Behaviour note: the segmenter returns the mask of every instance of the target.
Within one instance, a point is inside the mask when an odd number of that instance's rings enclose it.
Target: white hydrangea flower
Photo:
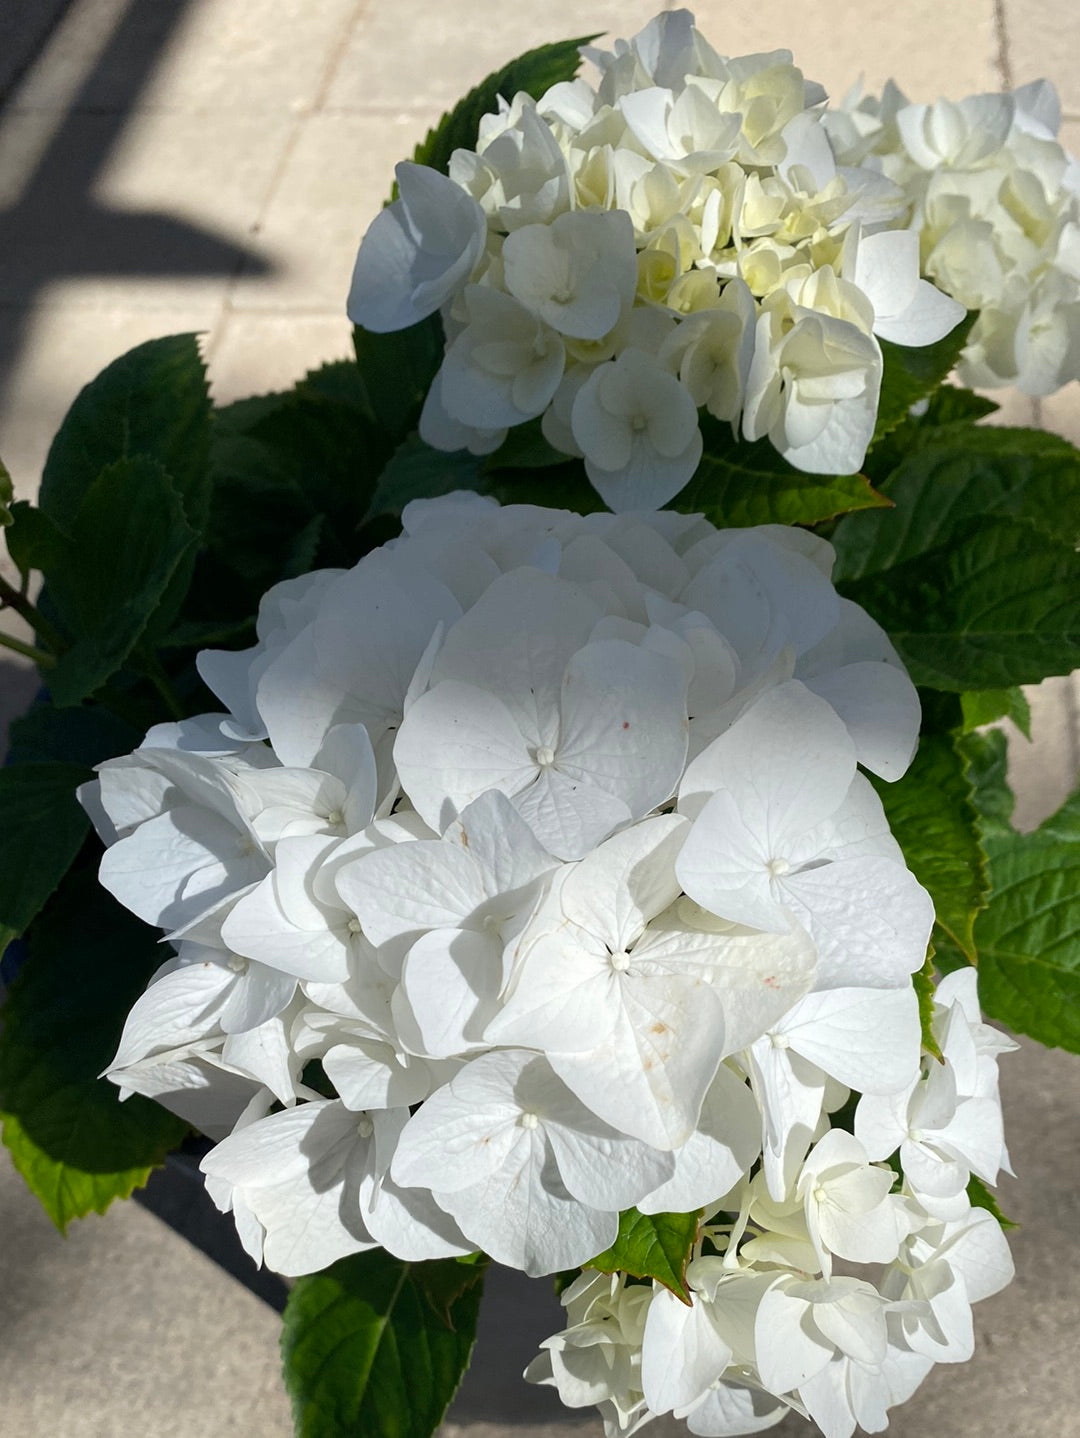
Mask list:
[[[218,1141],[204,1163],[210,1191],[256,1260],[296,1275],[376,1244],[411,1262],[478,1249],[533,1274],[585,1267],[569,1296],[569,1325],[530,1371],[576,1406],[597,1403],[610,1434],[630,1434],[663,1410],[704,1436],[763,1431],[790,1409],[810,1412],[832,1438],[884,1421],[937,1361],[959,1361],[971,1347],[970,1305],[1008,1280],[1008,1252],[964,1191],[972,1173],[989,1183],[1008,1162],[1001,1131],[996,1059],[1011,1043],[981,1022],[972,973],[939,984],[932,1030],[946,1062],[920,1058],[922,1030],[910,973],[922,964],[932,914],[857,763],[895,779],[911,760],[920,719],[916,694],[881,629],[831,587],[832,547],[797,529],[717,530],[703,518],[672,513],[580,515],[459,494],[407,506],[403,535],[348,570],[271,596],[256,646],[206,662],[228,711],[157,728],[134,754],[106,762],[84,794],[106,845],[102,879],[131,910],[166,929],[175,950],[133,1007],[107,1075],[122,1092],[153,1096]],[[648,1214],[701,1212],[687,1275],[692,1302],[588,1269],[630,1207]],[[834,1273],[839,1262],[887,1264],[880,1288]]]
[[[402,327],[440,308],[449,348],[422,410],[420,436],[437,448],[485,454],[499,448],[509,428],[539,415],[549,444],[584,460],[588,476],[606,502],[622,510],[663,504],[688,483],[702,455],[697,411],[731,423],[748,439],[766,438],[800,470],[856,473],[874,430],[883,363],[875,334],[901,345],[925,345],[943,337],[963,318],[965,304],[943,251],[921,273],[918,238],[909,230],[904,168],[921,176],[964,165],[995,163],[1011,126],[1041,144],[1048,103],[1033,93],[1025,109],[1007,97],[979,97],[958,107],[896,107],[916,157],[890,166],[871,150],[885,126],[873,115],[838,123],[823,109],[824,91],[804,77],[788,52],[721,57],[681,10],[660,16],[610,53],[585,47],[601,78],[558,83],[536,101],[523,93],[499,99],[497,112],[481,118],[475,150],[456,149],[446,177],[416,166],[399,166],[400,199],[381,213],[362,242],[349,312],[372,329]],[[1030,377],[1069,365],[1062,306],[1046,298],[1013,320]]]
[[[924,278],[936,287],[934,294],[921,293],[920,305],[930,301],[945,323],[940,291],[978,315],[957,370],[964,383],[992,388],[1011,384],[1034,396],[1048,395],[1080,375],[1080,281],[1075,260],[1075,236],[1080,210],[1077,164],[1056,140],[1061,114],[1056,94],[1047,81],[1037,81],[1010,94],[986,94],[925,104],[910,103],[890,81],[881,98],[857,98],[848,110],[826,116],[826,125],[844,159],[879,168],[901,187],[906,202],[901,220],[906,229],[872,237],[878,247],[899,245],[899,234],[910,234],[922,252]],[[850,232],[844,247],[850,255]]]

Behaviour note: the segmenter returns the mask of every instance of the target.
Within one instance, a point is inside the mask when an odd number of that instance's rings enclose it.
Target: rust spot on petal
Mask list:
[[[660,1021],[650,1027],[650,1032],[655,1035],[660,1036],[668,1032],[668,1027]]]
[[[622,721],[622,728],[624,731],[629,729],[630,726],[629,721]]]

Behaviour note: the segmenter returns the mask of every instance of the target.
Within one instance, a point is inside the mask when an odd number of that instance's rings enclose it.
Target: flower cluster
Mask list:
[[[924,270],[943,291],[979,314],[958,370],[965,383],[988,387],[1014,385],[1031,396],[1046,396],[1080,375],[1080,168],[1056,140],[1061,118],[1057,95],[1047,81],[1035,81],[1010,93],[976,95],[955,103],[942,99],[931,105],[910,103],[891,82],[880,97],[852,97],[847,106],[825,115],[827,130],[842,161],[872,167],[901,187],[905,196],[904,222],[919,238]]]
[[[459,494],[407,506],[403,535],[346,571],[324,571],[277,585],[263,600],[253,649],[202,653],[198,669],[225,710],[153,730],[135,753],[106,762],[82,797],[107,845],[100,880],[127,908],[165,931],[175,950],[132,1009],[108,1074],[123,1092],[154,1096],[219,1141],[203,1162],[210,1191],[256,1259],[293,1276],[378,1244],[406,1261],[483,1251],[533,1275],[583,1266],[617,1240],[620,1211],[706,1213],[687,1278],[695,1301],[588,1272],[567,1291],[571,1322],[534,1371],[573,1404],[600,1402],[612,1432],[625,1433],[656,1412],[686,1414],[695,1433],[753,1431],[789,1407],[813,1414],[832,1438],[875,1424],[932,1366],[970,1352],[970,1304],[1008,1279],[1008,1257],[994,1219],[968,1202],[971,1176],[991,1184],[1005,1162],[994,1058],[1007,1044],[979,1023],[970,973],[941,983],[933,1028],[943,1059],[925,1059],[913,973],[923,967],[933,916],[930,898],[907,868],[865,768],[889,781],[903,774],[918,742],[918,697],[882,629],[832,587],[830,544],[791,527],[719,530],[700,517],[671,513],[578,515]],[[880,1285],[834,1273],[834,1262],[888,1264]]]
[[[811,993],[750,1048],[744,1062],[764,1112],[795,1125],[795,1110],[809,1098],[802,1120],[817,1139],[804,1159],[785,1175],[770,1163],[767,1131],[764,1166],[708,1207],[686,1276],[689,1306],[663,1287],[587,1270],[562,1294],[570,1326],[546,1341],[525,1376],[556,1387],[568,1407],[599,1406],[609,1438],[632,1433],[660,1413],[685,1418],[690,1433],[715,1437],[761,1431],[792,1410],[814,1419],[827,1438],[849,1438],[856,1426],[873,1433],[888,1427],[888,1409],[907,1400],[936,1363],[965,1362],[973,1353],[972,1304],[999,1292],[1014,1274],[1009,1249],[995,1215],[970,1203],[966,1189],[972,1173],[990,1182],[1007,1159],[1002,1137],[995,1057],[1015,1046],[979,1019],[973,970],[944,978],[936,991],[932,1026],[942,1057],[925,1058],[917,1075],[890,1095],[868,1091],[856,1102],[853,1133],[820,1116],[843,1096],[827,1092],[832,1078],[884,1088],[886,1069],[909,1064],[913,1044],[904,1027],[898,993],[863,991],[861,1010],[839,993]],[[881,1160],[898,1152],[903,1180],[898,1190]],[[883,1265],[858,1278],[850,1270],[859,1263]],[[844,1274],[833,1271],[833,1258],[846,1260]]]
[[[585,51],[601,72],[595,89],[582,79],[555,85],[536,102],[521,93],[481,120],[476,150],[456,150],[447,177],[422,165],[398,165],[399,197],[370,226],[357,258],[349,304],[351,318],[374,331],[400,330],[440,310],[448,346],[422,415],[420,435],[439,450],[494,451],[512,426],[538,417],[553,448],[582,458],[591,482],[613,510],[660,507],[688,483],[702,454],[701,409],[750,440],[766,438],[798,469],[832,474],[857,471],[874,430],[883,365],[879,337],[907,346],[938,341],[963,318],[964,308],[922,277],[915,234],[887,229],[905,212],[906,193],[877,167],[837,163],[823,116],[824,91],[804,79],[788,53],[721,58],[681,10],[663,14],[613,52]]]

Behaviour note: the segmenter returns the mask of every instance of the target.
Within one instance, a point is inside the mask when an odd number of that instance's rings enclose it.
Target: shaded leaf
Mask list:
[[[75,641],[50,672],[49,685],[54,702],[61,707],[76,704],[96,692],[124,664],[153,619],[183,561],[193,550],[198,538],[185,519],[183,505],[169,476],[155,460],[140,455],[107,465],[85,493],[70,528],[71,544],[62,560],[45,571],[50,598],[64,627]]]
[[[16,501],[10,508],[10,523],[5,535],[8,552],[24,582],[32,571],[46,572],[65,562],[70,541],[45,514],[26,501]]]
[[[121,1105],[115,1085],[96,1077],[114,1055],[126,1014],[161,961],[158,934],[125,912],[101,889],[91,866],[84,864],[68,877],[56,898],[28,933],[29,956],[7,997],[0,1041],[0,1112],[4,1140],[20,1172],[62,1232],[72,1218],[103,1212],[114,1198],[128,1196],[184,1137],[188,1127],[157,1104],[136,1095]]]
[[[0,459],[0,527],[8,526],[11,522],[10,507],[14,499],[14,488],[11,476],[5,465]]]
[[[24,715],[12,721],[8,765],[58,762],[91,768],[109,758],[130,752],[141,743],[143,733],[100,705],[86,705],[60,710],[47,702],[38,702]]]
[[[424,400],[442,360],[444,349],[443,324],[437,313],[406,329],[388,334],[376,334],[354,325],[353,336],[357,374],[362,395],[362,408],[376,442],[371,461],[376,473],[392,452],[417,426]]]
[[[805,474],[788,465],[768,441],[732,442],[729,428],[702,416],[705,451],[693,478],[669,506],[683,512],[702,513],[718,527],[743,527],[769,523],[813,525],[849,511],[889,504],[862,475],[832,476]]]
[[[189,525],[201,533],[209,516],[210,488],[208,465],[210,434],[210,406],[204,366],[195,334],[181,334],[151,340],[123,354],[83,388],[72,405],[50,448],[41,483],[40,508],[63,530],[70,529],[84,497],[103,469],[119,460],[148,455],[170,474]]]
[[[89,829],[89,821],[74,795],[77,786],[92,777],[88,768],[79,764],[38,762],[0,768],[0,954],[10,940],[24,933],[61,881],[74,860]]]
[[[483,491],[484,486],[479,459],[464,450],[450,453],[435,450],[413,433],[398,447],[384,469],[375,488],[366,519],[383,514],[399,515],[408,502],[417,498],[433,498],[463,489]]]
[[[645,1215],[632,1208],[621,1214],[618,1237],[612,1247],[589,1262],[587,1266],[607,1273],[624,1272],[634,1277],[655,1279],[686,1304],[690,1305],[690,1296],[685,1281],[686,1268],[696,1239],[701,1210],[686,1214],[665,1214]]]
[[[580,461],[565,459],[557,465],[528,468],[488,470],[482,460],[464,450],[448,453],[432,449],[414,433],[397,449],[378,481],[367,519],[383,514],[399,515],[410,499],[432,498],[464,489],[496,498],[501,504],[528,503],[589,513],[604,508],[601,500],[590,484]]]
[[[971,785],[964,771],[962,761],[948,735],[923,735],[913,763],[901,779],[892,784],[870,777],[881,800],[893,834],[903,850],[907,864],[934,901],[937,925],[946,932],[971,962],[975,962],[974,920],[986,897],[985,859],[978,840]]]
[[[466,1371],[474,1340],[485,1267],[458,1264],[452,1259],[410,1265],[378,1248],[341,1260],[322,1272],[296,1280],[285,1308],[282,1347],[285,1382],[292,1399],[297,1438],[341,1438],[354,1434],[370,1438],[431,1438]]]
[[[482,460],[481,468],[485,473],[501,470],[544,468],[567,464],[567,456],[553,448],[543,435],[539,419],[511,427],[501,447]]]

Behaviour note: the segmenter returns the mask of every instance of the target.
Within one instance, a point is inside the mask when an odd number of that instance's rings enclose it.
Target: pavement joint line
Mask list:
[[[370,0],[358,0],[348,20],[342,26],[337,45],[332,49],[330,57],[317,90],[313,107],[316,112],[322,113],[325,107],[325,103],[347,51],[349,38],[362,24],[365,14],[370,7]]]
[[[1008,92],[1014,88],[1008,36],[1008,21],[1006,9],[1006,0],[993,0],[993,24],[998,53],[995,58],[995,65],[999,75],[1001,89]]]

